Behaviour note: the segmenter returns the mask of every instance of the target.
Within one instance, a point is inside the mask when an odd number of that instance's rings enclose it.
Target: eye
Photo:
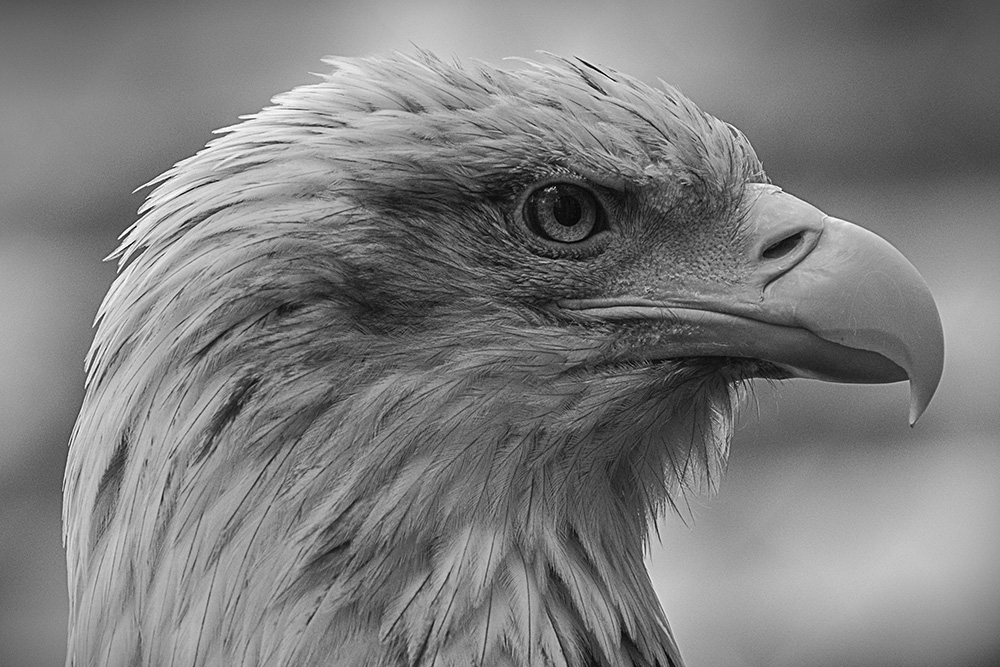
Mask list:
[[[593,193],[581,186],[571,183],[556,183],[544,186],[530,194],[524,203],[524,214],[534,232],[547,239],[563,243],[572,243],[583,241],[601,228],[603,210]]]

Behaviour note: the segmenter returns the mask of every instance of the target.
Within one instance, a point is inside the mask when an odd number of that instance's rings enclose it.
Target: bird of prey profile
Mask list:
[[[935,304],[916,270],[888,243],[869,231],[832,217],[770,184],[744,134],[700,110],[673,88],[654,89],[618,72],[573,59],[499,67],[450,63],[420,54],[331,60],[332,73],[273,100],[162,176],[118,251],[120,273],[101,307],[84,403],[73,435],[65,479],[64,513],[71,607],[68,665],[75,667],[329,666],[334,667],[680,667],[680,654],[643,564],[648,528],[659,512],[721,471],[736,406],[752,378],[912,383],[911,422],[926,408],[941,375],[943,342]]]

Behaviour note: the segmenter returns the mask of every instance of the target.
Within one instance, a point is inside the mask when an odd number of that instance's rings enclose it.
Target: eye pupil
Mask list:
[[[574,197],[562,195],[555,200],[553,207],[553,217],[558,224],[568,227],[571,227],[579,222],[582,214],[582,208],[578,200]]]
[[[557,183],[544,186],[531,193],[525,201],[524,214],[533,232],[548,240],[563,243],[575,243],[586,239],[599,230],[602,217],[602,210],[594,194],[583,186],[573,183]]]

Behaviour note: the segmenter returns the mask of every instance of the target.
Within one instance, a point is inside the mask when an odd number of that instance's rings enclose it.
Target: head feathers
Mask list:
[[[620,285],[665,228],[639,229],[636,210],[686,224],[669,232],[730,238],[712,225],[737,211],[739,189],[764,175],[745,137],[670,89],[656,90],[614,71],[567,59],[510,70],[451,64],[424,55],[330,60],[334,72],[274,99],[274,105],[234,126],[161,177],[118,252],[122,270],[101,309],[85,405],[74,434],[67,474],[66,524],[73,594],[71,664],[616,665],[679,665],[676,648],[641,564],[646,527],[677,486],[697,482],[723,459],[737,374],[700,362],[650,365],[616,359],[616,340],[607,330],[554,317],[551,302]],[[620,194],[618,211],[636,235],[621,253],[589,264],[533,245],[517,215],[526,189],[554,177],[577,179]],[[678,276],[696,259],[678,255]]]

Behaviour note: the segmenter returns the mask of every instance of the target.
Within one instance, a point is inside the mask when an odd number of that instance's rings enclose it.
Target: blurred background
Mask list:
[[[743,414],[726,478],[715,495],[691,497],[683,518],[666,517],[649,556],[655,582],[690,667],[984,666],[1000,663],[1000,179],[1000,3],[794,0],[596,2],[359,0],[355,1],[37,2],[4,6],[0,30],[0,665],[50,667],[62,664],[67,603],[60,531],[60,487],[67,440],[82,396],[83,364],[95,312],[115,270],[103,262],[144,197],[132,191],[205,144],[213,130],[265,105],[273,94],[312,80],[324,54],[355,55],[425,47],[443,55],[496,61],[508,55],[538,57],[537,50],[584,57],[654,83],[661,77],[750,136],[773,181],[831,214],[866,225],[894,243],[920,269],[938,300],[947,336],[946,371],[937,396],[915,429],[907,427],[907,386],[847,387],[799,381],[773,386],[761,383]]]

